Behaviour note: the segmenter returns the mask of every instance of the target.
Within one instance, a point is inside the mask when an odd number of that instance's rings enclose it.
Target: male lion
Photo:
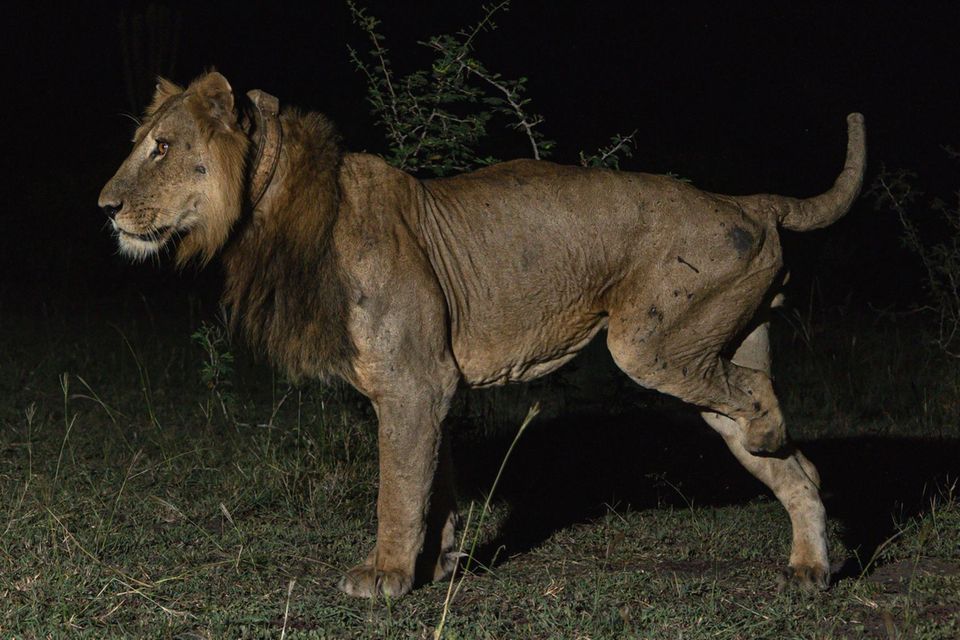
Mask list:
[[[419,180],[368,154],[341,153],[333,127],[322,115],[278,109],[275,98],[256,90],[240,105],[225,77],[211,71],[183,89],[163,79],[134,139],[133,151],[100,194],[99,204],[110,218],[122,253],[139,260],[178,240],[177,263],[222,256],[226,279],[225,301],[246,338],[294,377],[340,375],[371,400],[379,419],[378,541],[364,562],[348,571],[339,585],[348,594],[401,596],[418,581],[446,577],[453,568],[454,512],[449,454],[440,427],[459,381],[475,387],[530,380],[553,371],[572,358],[604,327],[614,361],[636,382],[696,405],[747,469],[772,489],[792,518],[793,542],[788,573],[801,584],[826,587],[829,574],[823,509],[815,467],[788,443],[779,405],[771,387],[765,313],[783,276],[778,227],[801,231],[826,226],[846,213],[861,187],[865,152],[863,117],[849,115],[846,164],[829,192],[804,200],[772,195],[730,196],[705,193],[669,177],[517,160],[447,179]]]

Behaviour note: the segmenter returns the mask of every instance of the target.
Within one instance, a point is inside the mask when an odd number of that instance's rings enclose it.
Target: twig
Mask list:
[[[284,640],[289,617],[290,600],[296,581],[295,579],[291,579],[288,584],[287,593],[287,597],[284,615],[283,624],[280,640]]]

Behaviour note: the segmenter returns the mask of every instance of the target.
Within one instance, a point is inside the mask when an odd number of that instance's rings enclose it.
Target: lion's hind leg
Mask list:
[[[415,575],[418,584],[444,579],[450,576],[458,564],[459,556],[456,552],[456,529],[459,521],[456,502],[454,470],[449,434],[445,428],[441,438],[437,467],[434,477],[434,484],[430,499],[424,543],[417,560]]]
[[[792,547],[789,562],[789,577],[804,587],[822,589],[828,587],[829,571],[826,537],[826,513],[819,495],[819,476],[813,464],[797,449],[793,447],[785,457],[757,456],[750,453],[743,445],[742,427],[734,420],[713,412],[704,412],[702,415],[706,422],[720,434],[734,455],[748,471],[770,488],[789,514],[792,526]],[[741,365],[768,372],[770,368],[768,325],[764,323],[755,328],[738,348],[733,360]]]
[[[710,313],[711,306],[701,306],[698,313],[680,313],[672,325],[664,321],[662,313],[652,306],[647,313],[635,314],[611,313],[607,341],[610,352],[616,364],[636,382],[642,386],[668,394],[694,405],[709,409],[734,419],[739,425],[738,434],[745,449],[753,453],[775,453],[788,444],[784,420],[768,373],[724,358],[720,353],[731,335],[736,333],[737,318],[726,317],[723,313]],[[729,326],[719,326],[724,319]]]

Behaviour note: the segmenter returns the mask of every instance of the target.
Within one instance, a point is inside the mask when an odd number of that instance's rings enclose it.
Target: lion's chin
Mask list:
[[[142,261],[157,254],[172,238],[176,233],[175,227],[168,226],[147,233],[139,234],[131,233],[117,228],[117,240],[120,253],[133,261]]]

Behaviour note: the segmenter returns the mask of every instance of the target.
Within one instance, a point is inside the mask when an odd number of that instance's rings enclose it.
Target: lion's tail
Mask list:
[[[750,196],[738,199],[749,207],[760,209],[777,216],[780,223],[784,228],[795,231],[806,231],[828,226],[844,215],[849,209],[858,195],[862,184],[866,161],[866,152],[864,118],[861,113],[852,113],[847,116],[848,130],[848,141],[845,165],[831,189],[820,195],[805,199],[800,199],[775,195]]]

